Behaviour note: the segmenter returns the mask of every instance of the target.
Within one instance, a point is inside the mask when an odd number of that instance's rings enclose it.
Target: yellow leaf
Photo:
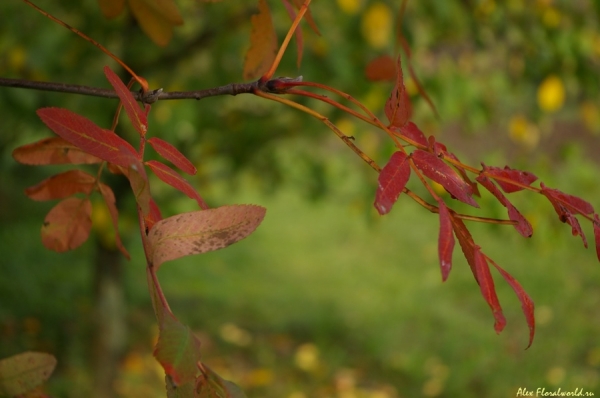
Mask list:
[[[526,147],[532,149],[538,145],[540,138],[540,131],[538,127],[530,123],[523,115],[515,115],[510,119],[509,126],[509,136],[513,141]]]
[[[377,49],[384,48],[388,43],[392,35],[392,12],[388,6],[381,2],[375,2],[367,9],[362,18],[361,25],[361,30],[364,37],[370,46]]]
[[[159,46],[166,46],[171,39],[173,34],[173,26],[183,24],[183,20],[173,0],[127,0],[134,16],[140,25],[141,28],[147,36]]]
[[[558,110],[563,106],[565,99],[565,89],[562,81],[557,75],[550,75],[542,82],[538,88],[537,95],[538,104],[541,109],[546,112],[553,112]]]
[[[359,10],[361,5],[361,1],[359,0],[337,0],[338,7],[345,13],[348,14],[352,15],[356,14]]]
[[[277,48],[277,39],[273,24],[269,7],[265,0],[259,0],[258,8],[259,12],[251,17],[252,32],[250,38],[250,47],[245,58],[243,75],[244,79],[250,80],[259,77],[269,69],[275,59]]]
[[[125,0],[97,0],[100,7],[101,11],[106,18],[113,18],[117,16],[122,12],[124,5]]]

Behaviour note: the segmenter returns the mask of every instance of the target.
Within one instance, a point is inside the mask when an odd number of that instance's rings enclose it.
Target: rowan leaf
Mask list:
[[[457,156],[447,150],[447,147],[443,143],[436,141],[434,136],[430,134],[428,141],[428,145],[432,152],[437,156],[443,159],[450,159],[456,162],[461,163]],[[469,177],[465,169],[461,166],[456,164],[452,164],[452,166],[459,174],[464,181],[471,187],[473,194],[479,197],[481,196],[478,187],[477,183],[473,182]]]
[[[176,386],[184,384],[195,380],[198,373],[198,368],[197,364],[200,359],[200,342],[189,328],[181,323],[171,313],[167,313],[163,316],[159,326],[159,336],[157,344],[154,351],[154,355],[165,371],[166,375],[170,376],[173,382]]]
[[[56,360],[54,356],[46,353],[28,351],[6,358],[0,360],[0,396],[7,396],[12,397],[21,396],[34,389],[48,379],[52,373],[56,365]]]
[[[62,199],[78,193],[90,194],[96,186],[96,177],[80,170],[69,170],[50,177],[33,186],[26,189],[25,192],[27,196],[34,200],[41,201],[57,199]]]
[[[442,277],[442,281],[446,281],[451,270],[452,266],[452,256],[455,243],[453,232],[452,217],[444,201],[440,199],[438,203],[440,223],[440,229],[438,243],[438,252]]]
[[[396,77],[396,69],[397,65],[393,58],[388,55],[382,55],[370,61],[367,65],[365,69],[365,74],[367,79],[371,81],[393,81]]]
[[[306,13],[304,14],[304,18],[305,20],[313,31],[318,35],[320,35],[320,32],[315,22],[311,12],[310,7],[308,7]],[[301,8],[305,2],[305,0],[292,0],[297,9]]]
[[[90,164],[101,163],[103,160],[84,151],[60,137],[56,136],[43,139],[39,141],[16,148],[12,154],[14,159],[20,163],[30,165],[45,165],[68,164]]]
[[[479,284],[475,263],[474,250],[475,244],[473,239],[471,235],[466,226],[462,220],[458,218],[452,218],[452,224],[454,232],[459,242],[462,251],[474,277],[477,283]]]
[[[137,103],[131,92],[116,74],[107,66],[104,67],[104,72],[108,80],[115,90],[121,101],[129,118],[133,125],[133,126],[140,135],[140,136],[144,137],[147,131],[148,125],[146,113]]]
[[[164,262],[185,256],[213,251],[230,245],[244,238],[252,233],[261,222],[264,217],[266,209],[262,207],[253,205],[231,205],[205,210],[179,214],[157,222],[148,234],[148,239],[151,245],[150,258],[155,267],[159,267]]]
[[[224,379],[206,365],[202,363],[199,368],[201,372],[196,381],[196,398],[247,398],[244,392],[234,383]]]
[[[400,127],[392,127],[391,130],[394,131],[399,131],[401,135],[402,135],[424,146],[428,146],[428,142],[423,132],[419,129],[417,125],[409,121],[404,125]]]
[[[175,171],[163,163],[153,160],[151,160],[146,162],[156,176],[164,182],[182,192],[192,199],[196,200],[199,206],[205,210],[209,208],[197,191],[191,186],[191,184],[184,179]]]
[[[245,56],[243,75],[244,79],[248,80],[257,78],[266,72],[275,60],[277,49],[277,38],[273,24],[270,10],[266,0],[259,0],[258,5],[258,14],[253,15],[251,18],[252,31],[250,37],[250,47]]]
[[[529,336],[529,342],[527,348],[531,347],[535,333],[535,327],[534,304],[531,298],[524,290],[518,281],[493,261],[489,260],[500,273],[513,290],[521,303],[522,309],[528,325],[530,333]]]
[[[599,214],[594,214],[593,226],[594,230],[595,241],[597,258],[600,262],[600,219],[598,215]]]
[[[179,11],[173,0],[128,0],[131,11],[138,22],[143,32],[155,43],[160,46],[166,46],[172,38],[173,32],[173,27],[179,25],[183,25],[183,20]]]
[[[101,193],[109,211],[115,232],[115,243],[120,252],[130,261],[130,256],[123,244],[119,233],[118,222],[118,210],[116,206],[116,199],[113,190],[107,185],[101,182],[99,185],[100,194]]]
[[[561,203],[568,208],[573,213],[585,215],[589,215],[594,213],[594,209],[592,205],[588,202],[578,197],[561,192],[560,190],[549,188],[542,182],[540,185],[542,194],[547,197],[550,202],[555,203]]]
[[[50,107],[40,109],[36,112],[42,120],[50,129],[70,143],[95,156],[106,161],[111,162],[124,167],[130,167],[124,160],[129,157],[123,155],[136,155],[135,149],[126,141],[111,131],[99,127],[94,123],[88,119],[66,109]]]
[[[145,215],[144,220],[147,230],[150,231],[154,225],[154,224],[162,219],[162,216],[159,208],[155,201],[151,198],[150,197],[149,206],[149,210],[148,214]]]
[[[505,193],[517,192],[523,189],[522,185],[529,186],[538,178],[532,173],[509,168],[511,167],[506,166],[502,169],[498,167],[488,166],[482,163],[483,169],[483,173],[487,176],[495,180]],[[513,181],[521,185],[513,184],[509,181]]]
[[[533,233],[533,229],[531,225],[528,221],[505,196],[488,177],[481,173],[476,179],[480,184],[496,197],[499,202],[505,207],[507,207],[509,219],[516,222],[514,226],[517,231],[524,237],[531,237]]]
[[[380,215],[388,214],[391,209],[406,185],[410,177],[410,166],[407,155],[404,152],[398,151],[393,153],[390,159],[380,172],[378,179],[378,186],[375,198],[374,205]]]
[[[88,198],[81,198],[71,197],[63,200],[53,207],[46,216],[41,230],[42,242],[48,249],[58,252],[63,252],[77,248],[88,239],[92,224],[91,217],[92,206]]]
[[[479,245],[473,248],[475,268],[477,273],[477,277],[482,295],[490,307],[492,311],[495,321],[494,330],[495,328],[496,333],[500,333],[504,328],[506,324],[506,321],[496,293],[493,279],[489,269],[489,266],[486,258],[481,251]]]
[[[114,18],[120,14],[124,8],[125,0],[97,0],[100,7],[101,11],[106,18],[110,19]]]
[[[389,98],[386,102],[384,109],[386,115],[390,123],[390,126],[401,127],[407,123],[411,115],[412,111],[410,100],[403,82],[403,76],[400,57],[398,57],[396,65],[396,77],[395,84]]]
[[[152,137],[147,141],[156,151],[160,155],[165,159],[172,163],[181,170],[188,174],[192,175],[196,174],[197,170],[190,160],[184,155],[175,147],[171,144],[157,137]]]
[[[453,197],[465,203],[478,208],[479,206],[472,197],[473,191],[470,185],[466,182],[449,166],[442,160],[432,153],[417,149],[412,154],[412,159],[419,170],[427,177],[443,186]]]

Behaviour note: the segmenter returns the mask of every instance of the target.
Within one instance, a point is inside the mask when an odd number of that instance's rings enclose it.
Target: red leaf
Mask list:
[[[511,287],[514,291],[518,298],[521,303],[523,313],[524,313],[530,332],[529,339],[529,343],[526,349],[530,347],[533,341],[535,330],[534,304],[531,298],[524,290],[517,280],[515,279],[508,273],[494,262],[495,261],[490,260],[493,265],[500,273],[506,281]]]
[[[407,123],[411,115],[412,111],[409,98],[404,85],[401,64],[401,58],[398,56],[396,70],[396,81],[394,87],[390,96],[386,102],[384,109],[386,115],[390,123],[390,126],[402,127]]]
[[[435,155],[441,158],[448,158],[460,163],[460,160],[454,154],[447,151],[447,147],[443,144],[435,140],[435,137],[431,135],[428,140],[429,147]],[[465,182],[470,185],[473,195],[480,197],[480,195],[477,184],[470,180],[466,171],[464,168],[456,164],[452,164],[452,167],[454,167]]]
[[[577,214],[588,215],[594,213],[594,209],[592,205],[588,202],[578,197],[566,194],[556,189],[549,188],[545,186],[542,181],[540,184],[541,189],[541,193],[549,199],[553,204],[559,202],[566,206],[572,212]]]
[[[318,35],[320,35],[320,32],[312,16],[312,14],[310,8],[308,8],[304,15],[305,20],[313,31]],[[305,0],[292,0],[297,9],[301,8],[305,2]]]
[[[492,310],[495,321],[494,327],[496,332],[499,333],[504,329],[506,322],[495,289],[494,283],[486,258],[480,250],[480,246],[474,246],[474,261],[481,292],[484,298]]]
[[[147,235],[151,246],[150,258],[155,267],[159,267],[164,262],[195,254],[203,253],[220,249],[230,245],[250,235],[262,221],[266,211],[263,207],[252,205],[232,205],[212,209],[179,214],[157,222]]]
[[[208,209],[207,205],[195,189],[175,171],[166,165],[160,162],[153,160],[151,160],[146,162],[146,163],[156,175],[159,178],[164,182],[179,190],[192,199],[196,200],[199,206],[203,209]]]
[[[598,215],[599,214],[594,214],[594,219],[593,223],[595,240],[597,258],[600,262],[600,219]]]
[[[407,160],[407,155],[402,152],[398,151],[393,153],[390,159],[380,172],[378,179],[379,184],[376,193],[374,205],[381,216],[389,212],[403,190],[410,177],[410,165]]]
[[[277,39],[273,24],[270,10],[266,0],[259,0],[258,8],[259,12],[251,17],[252,31],[250,37],[250,47],[245,58],[243,76],[247,80],[259,77],[269,69],[275,59],[277,48]]]
[[[300,67],[303,54],[303,36],[301,28],[299,24],[294,33],[296,39],[297,51],[297,67]],[[294,21],[296,17],[296,14],[291,4],[286,0],[282,0],[286,9],[291,20]]]
[[[452,218],[452,225],[456,236],[459,242],[461,249],[466,260],[470,267],[472,273],[477,283],[479,284],[476,269],[474,255],[474,249],[475,245],[472,237],[466,226],[462,220],[458,218]]]
[[[146,216],[144,220],[147,230],[148,231],[150,231],[156,222],[160,221],[162,218],[162,216],[159,208],[155,201],[151,198],[149,204],[150,210],[148,214]]]
[[[366,78],[371,81],[393,81],[396,77],[396,62],[388,55],[384,55],[376,58],[369,62],[366,67],[365,72]]]
[[[467,183],[449,166],[442,160],[432,153],[417,149],[413,152],[412,157],[415,164],[423,173],[427,177],[440,184],[451,194],[457,199],[463,202],[478,208],[479,206],[472,197],[473,193],[471,186]]]
[[[171,144],[157,137],[151,137],[147,142],[164,158],[172,163],[181,170],[193,176],[197,172],[196,168],[189,159],[188,159],[175,147]]]
[[[80,170],[69,170],[46,179],[34,186],[27,188],[25,192],[31,199],[41,201],[57,199],[62,199],[73,195],[77,193],[81,193],[90,194],[94,188],[96,183],[96,177],[93,176]]]
[[[142,137],[146,135],[148,124],[145,112],[137,103],[132,94],[127,87],[115,73],[107,66],[104,67],[104,72],[108,80],[115,90],[121,101],[122,102],[128,116],[134,127]]]
[[[37,113],[44,123],[52,130],[67,141],[85,151],[106,161],[114,163],[128,168],[130,164],[125,163],[123,154],[132,154],[137,155],[135,149],[126,141],[110,130],[102,129],[88,119],[66,109],[56,108],[51,107],[39,109]]]
[[[124,152],[120,161],[125,164],[129,164],[128,168],[119,166],[117,170],[126,176],[129,181],[138,205],[142,211],[143,215],[147,215],[150,210],[151,197],[148,179],[144,165],[139,160],[136,154]],[[109,163],[109,165],[109,171],[111,168]]]
[[[63,252],[77,248],[87,240],[92,226],[91,215],[92,208],[89,199],[82,199],[74,197],[70,197],[61,201],[49,211],[45,219],[41,230],[42,238],[42,242],[48,249],[59,252]]]
[[[496,197],[501,204],[508,209],[508,213],[510,220],[517,222],[514,226],[517,231],[524,237],[531,237],[533,233],[533,229],[531,225],[527,220],[514,206],[498,188],[494,184],[490,179],[483,174],[480,174],[476,179],[477,181]]]
[[[438,251],[442,276],[442,281],[446,281],[451,270],[452,266],[452,256],[455,243],[451,218],[452,217],[448,209],[443,200],[439,200],[438,203],[439,207],[440,229],[438,243]]]
[[[92,164],[102,162],[102,159],[87,153],[83,151],[79,148],[60,137],[54,137],[46,138],[36,142],[16,148],[12,154],[15,160],[23,164],[32,165],[71,164]]]
[[[428,142],[423,132],[414,123],[409,121],[404,125],[398,128],[394,127],[391,128],[392,131],[397,131],[399,130],[402,135],[426,147],[428,146]]]
[[[519,191],[525,188],[521,186],[510,183],[511,180],[521,185],[530,186],[533,182],[537,180],[537,176],[529,172],[512,169],[506,165],[503,169],[496,167],[489,167],[482,163],[484,174],[494,179],[505,193],[510,193]]]
[[[115,242],[117,247],[125,257],[129,260],[130,256],[123,244],[119,233],[118,224],[118,211],[116,205],[116,200],[112,189],[106,184],[100,183],[99,188],[101,193],[109,211],[115,232]]]

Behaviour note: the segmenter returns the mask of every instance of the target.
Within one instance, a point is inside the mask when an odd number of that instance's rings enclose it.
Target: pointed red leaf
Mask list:
[[[441,158],[448,158],[460,163],[460,161],[457,156],[452,153],[448,152],[447,147],[443,144],[435,140],[435,136],[431,135],[428,140],[428,145],[435,155]],[[479,197],[481,196],[478,189],[478,185],[469,178],[467,173],[465,169],[459,165],[453,164],[452,163],[452,167],[454,167],[464,181],[471,187],[473,194]]]
[[[188,174],[193,175],[197,172],[196,168],[188,158],[184,155],[175,147],[171,144],[157,137],[151,137],[147,142],[164,158],[172,163],[181,170]]]
[[[44,123],[53,131],[67,141],[85,151],[106,161],[111,162],[124,167],[129,167],[129,164],[123,163],[123,154],[126,153],[136,155],[136,151],[129,143],[111,131],[101,128],[88,119],[66,109],[56,108],[51,107],[39,109],[37,113]]]
[[[451,218],[451,215],[443,200],[439,200],[438,203],[439,207],[440,229],[438,243],[438,251],[442,276],[442,281],[446,281],[452,267],[452,256],[455,243]]]
[[[365,69],[365,74],[367,79],[371,81],[393,81],[396,77],[396,63],[393,58],[388,55],[385,55],[377,57],[368,63]]]
[[[480,174],[476,179],[480,184],[486,188],[489,192],[493,194],[502,205],[508,209],[509,219],[518,223],[513,226],[523,237],[531,237],[533,233],[533,228],[526,218],[520,213],[490,179],[483,174]]]
[[[588,202],[578,197],[563,193],[560,190],[549,188],[542,182],[539,186],[542,188],[541,193],[549,199],[553,203],[562,203],[566,207],[572,212],[576,214],[589,215],[594,213],[594,209],[592,205]]]
[[[506,321],[496,293],[493,279],[489,269],[489,266],[486,258],[481,251],[479,246],[474,246],[474,260],[477,273],[477,277],[482,295],[492,310],[495,320],[495,324],[494,326],[496,333],[500,333],[504,328],[506,324]]]
[[[302,29],[299,24],[294,33],[296,39],[297,55],[297,67],[300,67],[303,54],[303,50],[304,46]],[[296,16],[294,9],[290,3],[286,0],[282,0],[290,18],[293,22],[295,20]]]
[[[313,31],[315,33],[320,36],[320,32],[312,16],[311,12],[310,7],[309,7],[304,15],[305,20]],[[292,0],[297,9],[301,8],[305,2],[305,0]]]
[[[151,245],[150,258],[155,267],[159,267],[164,262],[195,254],[203,253],[220,249],[230,245],[250,235],[257,227],[264,217],[266,209],[262,207],[253,205],[233,205],[205,210],[179,214],[157,222],[148,234],[148,240]]]
[[[470,185],[466,182],[449,166],[442,160],[432,153],[417,149],[412,153],[412,158],[416,166],[427,177],[443,186],[448,192],[457,199],[465,203],[478,208],[479,206],[472,197],[473,191]]]
[[[406,124],[410,117],[412,112],[410,101],[403,82],[403,77],[401,65],[401,58],[398,56],[396,70],[396,81],[393,89],[385,105],[384,110],[391,126],[401,127]]]
[[[12,154],[15,160],[23,164],[32,165],[79,164],[95,164],[103,161],[99,158],[83,151],[79,148],[60,137],[55,136],[43,139],[39,141],[16,148]]]
[[[92,224],[91,217],[91,203],[88,198],[82,199],[74,197],[70,197],[61,201],[49,211],[45,219],[41,230],[42,238],[42,242],[48,249],[59,252],[63,252],[74,249],[82,244],[88,239]]]
[[[477,283],[479,284],[476,269],[474,257],[474,250],[475,244],[473,239],[471,235],[466,226],[462,220],[458,218],[452,218],[452,224],[454,232],[459,242],[461,249],[466,260]]]
[[[115,232],[115,243],[120,252],[129,260],[130,256],[123,244],[119,233],[118,224],[118,211],[116,205],[116,201],[113,190],[106,184],[100,183],[99,185],[99,189],[101,193],[109,211]]]
[[[25,192],[31,199],[41,201],[57,199],[62,199],[73,195],[77,193],[81,193],[90,194],[95,187],[96,181],[96,177],[80,170],[69,170],[50,177],[33,186],[26,189]]]
[[[145,216],[144,221],[148,232],[149,231],[150,231],[156,222],[162,220],[162,216],[159,208],[155,201],[151,198],[149,204],[150,209],[149,213]]]
[[[131,92],[116,74],[107,66],[104,67],[104,72],[108,80],[115,90],[121,101],[125,109],[128,116],[134,127],[142,137],[146,135],[148,124],[145,112],[137,103]]]
[[[192,199],[196,200],[199,206],[203,209],[208,209],[208,205],[204,201],[197,191],[193,188],[189,182],[184,179],[174,170],[162,163],[154,160],[151,160],[145,163],[147,164],[159,179],[182,192]]]
[[[497,182],[504,192],[509,193],[516,192],[525,189],[521,186],[513,184],[509,181],[513,181],[521,185],[530,186],[533,182],[537,180],[537,176],[529,172],[512,169],[506,165],[503,169],[491,166],[489,167],[482,163],[483,169],[483,173]]]
[[[599,214],[594,214],[594,219],[593,224],[595,240],[597,258],[600,262],[600,219],[598,215]]]
[[[251,17],[252,31],[250,37],[250,47],[245,58],[243,75],[244,79],[251,79],[259,77],[269,69],[275,59],[278,46],[276,34],[273,24],[270,10],[268,4],[265,0],[259,0],[258,8],[259,12]]]
[[[530,331],[529,338],[529,343],[526,349],[530,347],[533,341],[535,330],[534,304],[531,298],[524,290],[518,281],[493,261],[489,260],[500,273],[513,290],[521,303],[523,313],[524,313]]]
[[[410,165],[406,154],[402,152],[398,151],[393,153],[390,159],[380,172],[378,179],[379,184],[376,193],[374,205],[381,216],[389,212],[403,190],[410,177]]]
[[[400,127],[392,127],[391,130],[395,132],[399,130],[400,134],[414,141],[423,146],[428,146],[428,142],[423,132],[419,129],[417,125],[409,121],[404,125]]]

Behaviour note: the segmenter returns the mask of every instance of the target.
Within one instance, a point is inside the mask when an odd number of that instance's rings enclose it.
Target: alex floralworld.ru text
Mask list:
[[[519,388],[516,395],[518,397],[592,397],[596,395],[592,392],[584,392],[582,388],[576,388],[570,391],[562,390],[560,387],[556,390],[546,390],[546,388],[537,388],[535,391],[524,388]]]

